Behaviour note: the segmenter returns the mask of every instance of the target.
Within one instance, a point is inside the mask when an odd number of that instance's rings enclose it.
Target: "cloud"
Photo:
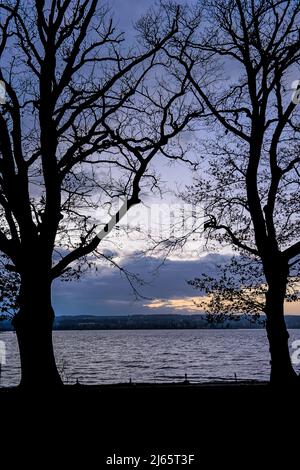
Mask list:
[[[196,260],[168,260],[161,266],[162,260],[152,257],[133,256],[122,261],[122,265],[131,272],[139,275],[146,283],[142,286],[137,286],[140,294],[145,298],[136,300],[132,290],[124,275],[117,269],[106,267],[98,273],[91,273],[83,278],[78,282],[67,282],[55,281],[53,292],[53,302],[56,314],[61,315],[91,314],[96,315],[115,315],[179,313],[201,313],[200,309],[195,304],[197,297],[202,292],[196,292],[186,281],[198,277],[202,273],[212,274],[216,273],[217,264],[227,263],[230,257],[229,255],[209,254]],[[299,302],[286,303],[286,314],[299,314]]]
[[[155,314],[162,313],[190,312],[193,308],[193,288],[186,283],[203,272],[213,273],[218,263],[228,261],[228,256],[222,255],[210,254],[197,260],[168,260],[160,267],[162,260],[151,257],[132,257],[123,261],[122,265],[129,271],[139,275],[146,283],[142,286],[138,286],[139,293],[145,298],[136,300],[127,280],[118,269],[107,268],[101,273],[92,273],[78,282],[64,282],[56,281],[53,290],[53,302],[56,313],[60,315],[83,314],[110,315],[121,315],[151,313]]]
[[[197,304],[199,297],[190,297],[186,296],[188,297],[169,299],[166,300],[158,299],[153,300],[148,303],[144,304],[144,306],[150,309],[159,309],[164,308],[171,309],[179,313],[186,312],[191,313],[195,312],[200,313]]]

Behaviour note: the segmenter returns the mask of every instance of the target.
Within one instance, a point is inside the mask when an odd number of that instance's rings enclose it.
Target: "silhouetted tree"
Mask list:
[[[292,367],[288,345],[288,335],[284,318],[284,303],[290,270],[298,264],[300,259],[299,220],[300,147],[298,142],[300,117],[297,108],[300,93],[299,86],[300,36],[299,31],[300,3],[293,0],[213,0],[199,3],[203,7],[201,24],[186,21],[184,37],[175,37],[172,46],[166,44],[164,48],[170,59],[177,61],[179,74],[187,75],[193,89],[194,96],[203,112],[199,122],[205,135],[199,143],[201,150],[201,172],[195,183],[184,196],[185,200],[194,204],[202,204],[206,215],[204,227],[208,240],[216,242],[218,248],[220,244],[231,245],[242,254],[260,260],[267,286],[265,297],[266,326],[271,356],[271,380],[275,382],[295,381],[296,374]],[[184,236],[178,242],[184,244]],[[168,9],[173,5],[168,2]]]
[[[20,277],[18,301],[19,309],[13,320],[20,349],[23,385],[54,386],[61,384],[54,357],[52,342],[52,327],[54,316],[51,300],[51,283],[56,278],[69,275],[71,268],[75,274],[81,271],[73,265],[79,259],[92,263],[90,254],[102,256],[98,246],[103,238],[131,206],[140,202],[140,193],[148,187],[155,188],[158,182],[154,172],[148,169],[155,156],[163,154],[163,158],[186,159],[178,135],[197,114],[183,99],[190,84],[186,76],[178,76],[163,48],[180,30],[180,7],[174,9],[161,29],[152,29],[150,43],[146,43],[140,34],[139,43],[131,48],[123,44],[124,36],[115,29],[108,10],[96,0],[7,1],[0,3],[0,54],[1,62],[0,79],[6,86],[6,102],[1,106],[0,121],[0,195],[1,217],[0,250],[10,260],[5,268]],[[98,235],[96,210],[100,206],[107,209],[108,220]],[[114,200],[121,196],[126,197],[127,204],[113,214],[110,209]],[[147,19],[139,23],[139,31],[147,29]]]
[[[261,315],[266,313],[266,295],[268,288],[263,271],[261,260],[248,254],[246,255],[232,256],[230,260],[216,266],[216,272],[208,274],[204,273],[200,276],[187,282],[196,289],[201,291],[203,295],[197,302],[197,306],[207,313],[207,321],[213,324],[215,322],[219,323],[228,319],[233,320],[242,315],[246,316],[250,322],[256,323],[265,324],[265,320],[261,320]],[[299,273],[292,269],[289,274],[285,299],[286,302],[294,302],[299,301]]]
[[[293,81],[299,78],[300,42],[299,28],[300,3],[292,0],[222,0],[204,2],[202,31],[190,25],[189,51],[184,42],[178,41],[177,46],[168,50],[169,57],[175,59],[187,74],[199,103],[205,107],[207,139],[202,143],[203,171],[195,185],[189,189],[190,200],[204,205],[206,216],[205,230],[208,238],[224,244],[231,245],[241,252],[260,259],[267,285],[265,296],[266,328],[270,346],[271,360],[271,381],[284,382],[295,379],[296,375],[291,363],[288,345],[288,335],[284,318],[284,302],[290,269],[299,262],[300,249],[299,232],[299,176],[300,166],[298,93],[291,90]]]

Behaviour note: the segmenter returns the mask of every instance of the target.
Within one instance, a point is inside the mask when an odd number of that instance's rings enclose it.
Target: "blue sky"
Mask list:
[[[156,268],[162,261],[156,256],[134,256],[134,251],[141,249],[141,245],[128,248],[130,241],[123,238],[123,251],[119,249],[118,262],[129,271],[138,275],[147,283],[143,286],[138,287],[139,291],[145,298],[136,300],[127,280],[118,270],[107,266],[100,268],[98,272],[91,272],[83,277],[79,282],[64,283],[56,280],[53,291],[53,298],[55,310],[58,315],[86,314],[107,315],[123,315],[145,313],[157,314],[162,313],[199,313],[194,303],[195,297],[200,294],[195,292],[186,282],[204,272],[213,273],[216,268],[216,264],[227,259],[226,255],[216,255],[210,254],[199,256],[172,257],[157,272]],[[133,41],[134,31],[134,24],[147,9],[155,4],[155,0],[109,0],[110,4],[115,13],[115,18],[120,29],[124,31],[128,42]],[[155,165],[165,183],[164,192],[167,187],[174,190],[179,185],[182,189],[185,184],[191,183],[192,175],[187,165],[177,164],[171,167],[159,159]],[[169,193],[164,193],[164,200],[159,200],[158,196],[150,202],[160,204],[169,197]],[[298,306],[289,305],[286,313],[298,313]],[[110,246],[104,244],[104,249]],[[229,72],[235,74],[234,69]]]
[[[84,277],[78,282],[66,282],[56,281],[53,290],[53,298],[56,314],[60,315],[81,314],[113,315],[144,313],[182,313],[180,305],[180,299],[191,299],[195,294],[186,281],[193,278],[208,264],[203,260],[200,264],[198,259],[171,259],[154,274],[155,269],[162,261],[156,257],[146,257],[142,259],[133,255],[134,249],[142,249],[142,244],[137,248],[127,249],[125,254],[121,252],[121,265],[131,272],[138,274],[148,283],[144,286],[139,288],[139,292],[147,298],[136,301],[131,288],[125,277],[116,269],[105,267],[100,269],[98,273],[92,272]],[[124,30],[127,40],[132,41],[135,33],[134,24],[149,7],[154,6],[156,2],[152,0],[110,0],[110,4],[115,13],[115,19],[120,29]],[[176,164],[171,166],[164,161],[158,160],[155,164],[156,170],[160,173],[164,188],[175,189],[191,182],[191,172],[186,164]],[[169,196],[165,194],[162,202],[158,197],[150,202],[160,204]],[[128,248],[129,241],[125,238],[122,243]],[[190,312],[190,304],[183,311]],[[171,301],[171,305],[166,303]],[[159,302],[163,303],[160,307]]]

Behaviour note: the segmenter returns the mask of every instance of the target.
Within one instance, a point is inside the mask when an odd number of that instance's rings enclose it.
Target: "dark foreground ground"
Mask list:
[[[8,456],[12,467],[17,458],[21,457],[22,463],[30,468],[78,468],[89,469],[130,468],[197,468],[201,469],[220,468],[241,468],[248,467],[257,468],[279,462],[282,468],[288,468],[292,458],[299,460],[300,442],[300,423],[299,419],[300,389],[287,387],[275,388],[265,383],[249,384],[222,384],[203,385],[153,385],[85,386],[69,386],[59,393],[46,393],[36,390],[30,393],[21,392],[16,389],[0,390],[1,424],[1,448],[0,457]],[[175,465],[177,458],[173,458],[173,465],[165,463],[158,466],[159,460],[150,455],[194,455],[195,462],[188,465],[182,457],[179,464]],[[114,456],[119,457],[140,457],[139,465],[135,467],[126,463],[110,465],[105,463]]]

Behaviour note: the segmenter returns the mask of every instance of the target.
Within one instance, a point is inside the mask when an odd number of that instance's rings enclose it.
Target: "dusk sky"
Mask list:
[[[125,277],[118,269],[106,268],[99,272],[87,275],[78,282],[64,283],[57,281],[54,287],[54,306],[58,315],[67,314],[95,314],[104,315],[173,313],[200,313],[194,304],[193,299],[199,294],[188,285],[186,281],[195,277],[202,271],[213,271],[217,260],[220,261],[220,255],[209,255],[201,260],[169,260],[156,271],[161,261],[152,257],[139,259],[135,257],[123,261],[128,270],[139,275],[144,280],[146,285],[138,287],[139,293],[146,298],[136,300],[133,291]]]
[[[156,255],[142,259],[134,255],[134,251],[143,249],[143,242],[137,245],[128,243],[125,235],[123,239],[123,249],[117,261],[131,272],[138,274],[147,284],[138,288],[140,294],[148,298],[136,300],[129,284],[125,277],[115,268],[106,266],[98,271],[85,276],[78,282],[56,282],[53,289],[53,298],[55,311],[58,315],[69,314],[84,314],[113,315],[143,313],[185,313],[198,312],[192,299],[198,294],[185,282],[195,277],[208,263],[199,261],[194,252],[183,255],[179,251],[157,272],[155,268],[161,264],[161,259]],[[183,189],[186,184],[191,183],[192,174],[189,167],[182,163],[172,164],[158,159],[155,163],[156,170],[160,173],[164,189],[167,193],[162,201],[158,196],[148,199],[149,204],[160,205],[167,200],[171,202],[170,193],[179,189]],[[134,39],[134,24],[147,9],[156,3],[151,0],[112,0],[110,4],[115,12],[115,18],[120,27],[126,34],[127,41]],[[111,249],[111,244],[105,241],[103,245],[104,249]],[[111,243],[115,243],[115,229],[110,237]],[[208,266],[213,269],[211,259]],[[199,252],[199,246],[195,245],[194,248]],[[144,220],[142,216],[137,222]],[[176,204],[183,204],[179,200]]]
[[[143,240],[133,243],[125,237],[121,237],[121,245],[116,238],[116,228],[110,236],[109,241],[105,240],[102,244],[104,250],[115,250],[115,242],[118,246],[116,259],[118,263],[132,273],[137,274],[145,282],[145,286],[137,286],[139,293],[146,298],[136,300],[128,281],[122,273],[117,269],[107,265],[99,268],[98,272],[92,272],[85,276],[78,282],[67,282],[56,281],[53,290],[53,298],[55,311],[59,315],[85,314],[104,315],[112,315],[174,313],[200,313],[194,303],[195,297],[200,294],[195,291],[186,283],[190,280],[204,272],[213,272],[216,268],[216,263],[222,259],[222,255],[205,254],[202,249],[203,240],[195,241],[191,250],[189,246],[185,253],[180,251],[175,252],[169,260],[157,270],[156,269],[161,263],[161,258],[155,253],[147,254],[143,257],[134,255],[137,251],[145,249]],[[157,196],[146,198],[146,205],[160,206],[163,202],[169,204],[169,211],[174,202],[179,205],[183,203],[171,193],[183,188],[192,182],[192,173],[186,164],[178,163],[171,165],[163,159],[158,158],[154,164],[161,177],[164,195],[162,200]],[[128,42],[134,40],[134,24],[147,9],[156,3],[151,0],[112,0],[110,4],[115,13],[115,19],[120,29],[124,31]],[[298,303],[287,303],[285,312],[289,314],[299,313]],[[141,207],[135,223],[143,225],[145,207]],[[202,136],[195,133],[195,139]],[[228,259],[225,252],[225,260]]]
[[[298,392],[300,372],[300,241],[299,236],[300,214],[300,125],[300,1],[250,0],[67,0],[6,0],[0,4],[0,390],[5,402],[29,396],[49,404],[56,395],[63,407],[75,397],[72,415],[82,400],[82,414],[99,414],[96,422],[103,420],[102,396],[111,415],[117,403],[121,406],[115,418],[111,416],[113,443],[117,421],[134,424],[140,417],[146,426],[155,415],[158,424],[164,424],[169,394],[175,393],[182,403],[192,402],[189,410],[171,406],[168,420],[186,433],[188,413],[194,421],[196,404],[214,395],[207,408],[211,416],[216,396],[230,413],[240,395],[244,404],[252,400],[252,389],[257,399],[253,410],[268,411],[274,391]],[[116,443],[113,456],[105,455],[106,465],[144,463],[159,466],[189,454],[175,449],[166,456],[156,445],[145,455],[134,450],[123,455]],[[131,419],[138,397],[143,405]],[[177,422],[177,411],[183,414],[182,424]],[[95,448],[104,449],[102,436]],[[145,416],[145,402],[151,413]],[[105,437],[108,424],[102,426]]]

